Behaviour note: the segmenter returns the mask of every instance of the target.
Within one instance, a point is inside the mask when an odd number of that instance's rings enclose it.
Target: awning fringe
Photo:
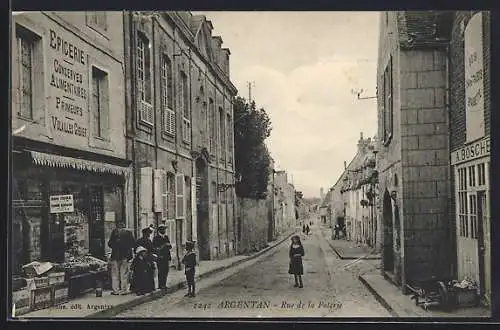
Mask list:
[[[34,151],[30,151],[31,154],[36,165],[40,165],[63,168],[72,168],[80,170],[85,170],[95,172],[105,173],[109,173],[117,175],[127,175],[129,170],[128,167],[123,167],[115,165],[93,161],[75,158],[64,156],[55,155],[39,152]]]

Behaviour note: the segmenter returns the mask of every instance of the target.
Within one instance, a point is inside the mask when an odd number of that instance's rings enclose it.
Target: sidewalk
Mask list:
[[[372,260],[381,258],[380,254],[372,253],[373,248],[352,241],[348,241],[344,239],[332,239],[331,228],[321,226],[320,228],[323,235],[330,246],[333,249],[340,259],[347,260],[357,259]]]
[[[16,319],[31,318],[92,318],[96,317],[100,318],[112,316],[136,306],[156,299],[184,288],[185,286],[185,276],[183,270],[170,270],[167,282],[168,290],[157,290],[149,294],[142,296],[137,296],[133,294],[118,296],[111,295],[111,291],[104,291],[102,297],[96,297],[94,292],[89,293],[81,297],[79,297],[63,304],[17,316]],[[289,238],[296,231],[294,229],[280,235],[276,240],[269,242],[269,246],[251,255],[241,255],[221,260],[200,261],[198,266],[196,280],[202,279],[240,264],[248,260],[253,259],[267,252]]]
[[[405,295],[395,286],[383,277],[379,271],[359,276],[360,281],[364,284],[375,297],[393,316],[398,317],[427,318],[431,317],[440,318],[471,318],[491,317],[491,311],[484,307],[472,307],[456,309],[450,312],[445,312],[430,308],[426,311],[421,307],[416,305],[409,295]]]

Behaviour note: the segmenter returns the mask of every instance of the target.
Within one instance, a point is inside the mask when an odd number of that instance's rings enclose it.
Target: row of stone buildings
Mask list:
[[[87,254],[103,259],[109,251],[107,241],[116,221],[121,220],[138,235],[143,227],[165,223],[173,246],[174,265],[183,253],[182,244],[187,240],[196,240],[201,260],[223,258],[237,253],[239,230],[236,213],[232,99],[238,92],[230,80],[229,65],[230,50],[222,47],[222,38],[212,35],[213,24],[203,16],[195,16],[188,12],[26,12],[13,15],[12,30],[12,218],[14,271],[19,270],[20,265],[36,260],[63,261],[69,257]]]
[[[477,291],[485,304],[490,304],[491,295],[490,180],[490,13],[475,11],[401,11],[381,13],[377,80],[378,138],[368,155],[359,148],[364,142],[360,139],[356,156],[329,192],[329,206],[332,211],[332,219],[346,219],[349,239],[372,245],[382,252],[382,268],[384,277],[406,292],[408,286],[432,278],[469,279],[477,284]],[[366,176],[366,169],[374,160],[377,170]],[[373,175],[374,180],[363,180]]]

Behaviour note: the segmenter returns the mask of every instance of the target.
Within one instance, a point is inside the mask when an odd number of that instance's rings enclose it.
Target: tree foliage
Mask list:
[[[271,156],[265,144],[265,140],[270,136],[272,128],[269,116],[263,108],[257,109],[254,101],[250,105],[243,97],[237,97],[234,104],[234,132],[235,160],[236,174],[240,177],[240,181],[236,186],[236,192],[239,197],[262,199],[266,198],[268,183],[272,169],[270,168],[271,164]]]

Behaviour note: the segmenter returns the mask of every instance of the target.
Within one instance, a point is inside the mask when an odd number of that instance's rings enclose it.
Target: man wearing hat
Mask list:
[[[169,270],[169,265],[171,258],[170,251],[172,247],[169,238],[166,234],[166,224],[159,224],[157,235],[153,239],[152,246],[153,244],[153,249],[158,257],[157,261],[158,273],[158,284],[160,289],[166,289],[167,278]]]
[[[111,294],[115,295],[122,294],[127,294],[129,291],[129,282],[128,278],[129,274],[129,263],[133,257],[133,250],[135,247],[135,241],[132,232],[126,229],[123,221],[116,222],[116,227],[111,233],[108,245],[112,250],[110,258],[111,274],[112,290],[113,290]]]

